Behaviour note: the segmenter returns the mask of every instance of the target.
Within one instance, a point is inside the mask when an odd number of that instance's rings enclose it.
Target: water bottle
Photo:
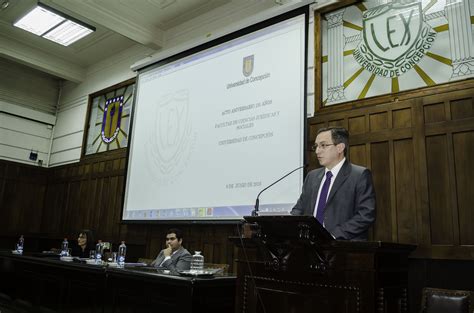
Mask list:
[[[201,255],[201,251],[195,251],[195,253],[192,257],[191,264],[190,272],[194,274],[201,274],[203,273],[204,261],[204,257],[205,256]]]
[[[16,246],[16,250],[18,254],[22,254],[23,253],[24,245],[24,239],[23,235],[21,235],[18,241]]]
[[[95,252],[96,250],[95,261],[97,263],[101,263],[102,255],[102,251],[103,247],[102,240],[98,240],[98,244],[97,242],[96,247]]]
[[[125,263],[126,251],[127,247],[126,249],[125,241],[122,241],[121,244],[118,249],[117,262],[119,266],[120,267],[124,267]]]
[[[67,237],[66,239],[65,237],[61,245],[61,249],[60,256],[69,256],[68,243]]]

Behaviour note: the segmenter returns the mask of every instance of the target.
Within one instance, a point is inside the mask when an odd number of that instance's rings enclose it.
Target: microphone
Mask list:
[[[308,166],[308,164],[304,164],[303,166],[300,166],[294,169],[283,176],[277,180],[260,191],[257,195],[255,204],[254,209],[251,213],[251,216],[258,216],[259,204],[259,197],[263,192],[282,180],[294,172]]]

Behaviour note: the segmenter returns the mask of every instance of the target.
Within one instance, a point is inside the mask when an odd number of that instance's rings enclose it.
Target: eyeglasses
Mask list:
[[[322,150],[324,150],[329,146],[334,146],[337,144],[327,144],[324,143],[320,144],[315,144],[311,147],[311,151],[316,151],[318,147],[319,148]]]

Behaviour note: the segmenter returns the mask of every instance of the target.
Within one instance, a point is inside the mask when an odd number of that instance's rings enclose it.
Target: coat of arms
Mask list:
[[[120,126],[122,113],[123,101],[123,95],[121,96],[115,97],[107,100],[105,104],[102,127],[101,132],[101,137],[103,141],[108,144],[114,140],[117,136],[120,130]]]
[[[250,76],[252,74],[254,67],[254,55],[249,55],[251,56],[244,57],[243,62],[243,75],[246,77]]]

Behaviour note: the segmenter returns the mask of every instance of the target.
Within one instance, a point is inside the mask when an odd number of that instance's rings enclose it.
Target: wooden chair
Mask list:
[[[473,312],[473,291],[456,290],[442,289],[425,287],[423,288],[421,309],[421,313],[468,313]]]

